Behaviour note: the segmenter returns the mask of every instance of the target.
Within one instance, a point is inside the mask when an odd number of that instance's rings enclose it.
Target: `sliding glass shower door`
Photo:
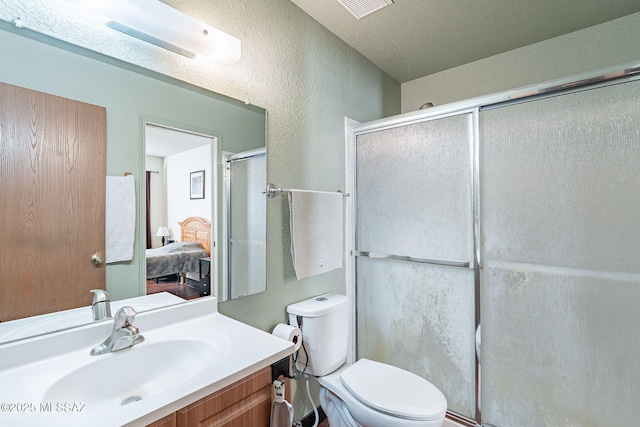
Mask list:
[[[640,344],[640,79],[617,72],[577,83],[527,91],[523,98],[499,95],[458,114],[417,120],[415,116],[355,127],[355,246],[356,355],[395,365],[427,378],[446,395],[449,410],[473,421],[496,427],[635,426],[640,418],[640,368],[637,362]],[[475,325],[480,318],[482,323],[481,387],[476,391]]]
[[[473,146],[473,112],[358,135],[356,139],[356,288],[357,358],[364,357],[401,367],[428,379],[446,395],[449,409],[470,418],[475,418],[475,317],[472,160]]]
[[[637,363],[640,350],[640,140],[640,82],[636,81],[487,110],[480,113],[480,170],[482,242],[482,413],[483,421],[500,427],[611,426],[636,426],[640,417],[640,370]]]

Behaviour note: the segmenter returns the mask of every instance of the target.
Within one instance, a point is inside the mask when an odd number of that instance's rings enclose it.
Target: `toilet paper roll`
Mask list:
[[[273,330],[272,334],[278,337],[286,340],[295,344],[295,352],[299,349],[302,343],[302,334],[299,328],[294,327],[286,324],[280,323]]]

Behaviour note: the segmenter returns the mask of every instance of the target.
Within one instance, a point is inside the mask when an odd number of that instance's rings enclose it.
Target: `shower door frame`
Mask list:
[[[347,287],[346,292],[350,302],[350,326],[348,362],[356,362],[356,258],[358,254],[356,246],[356,206],[357,202],[356,181],[356,140],[358,135],[464,114],[471,113],[473,118],[472,165],[473,253],[475,325],[476,330],[481,323],[480,300],[481,287],[480,278],[481,258],[480,249],[481,225],[480,216],[480,161],[479,112],[486,109],[553,96],[562,95],[599,87],[640,80],[640,63],[636,61],[590,71],[534,85],[417,111],[365,123],[345,118],[345,129],[346,191],[353,196],[347,199],[346,208],[346,266],[345,270]],[[480,402],[480,364],[476,353],[475,384],[475,418],[471,419],[448,410],[447,417],[466,426],[482,426],[482,414]]]

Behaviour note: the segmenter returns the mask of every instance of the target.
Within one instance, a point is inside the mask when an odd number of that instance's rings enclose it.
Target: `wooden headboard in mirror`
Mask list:
[[[181,242],[197,242],[201,243],[205,250],[211,255],[211,223],[206,219],[199,217],[189,217],[179,223],[181,230]]]

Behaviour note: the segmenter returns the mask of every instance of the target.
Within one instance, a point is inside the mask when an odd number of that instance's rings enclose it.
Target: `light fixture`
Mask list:
[[[162,237],[161,241],[163,246],[165,245],[165,237],[169,237],[170,235],[170,231],[169,233],[168,227],[159,227],[157,232],[156,237]]]
[[[157,0],[66,0],[100,14],[103,18],[106,25],[121,32],[190,58],[195,58],[200,55],[223,63],[232,64],[238,61],[241,56],[241,44],[240,40],[183,13]]]

